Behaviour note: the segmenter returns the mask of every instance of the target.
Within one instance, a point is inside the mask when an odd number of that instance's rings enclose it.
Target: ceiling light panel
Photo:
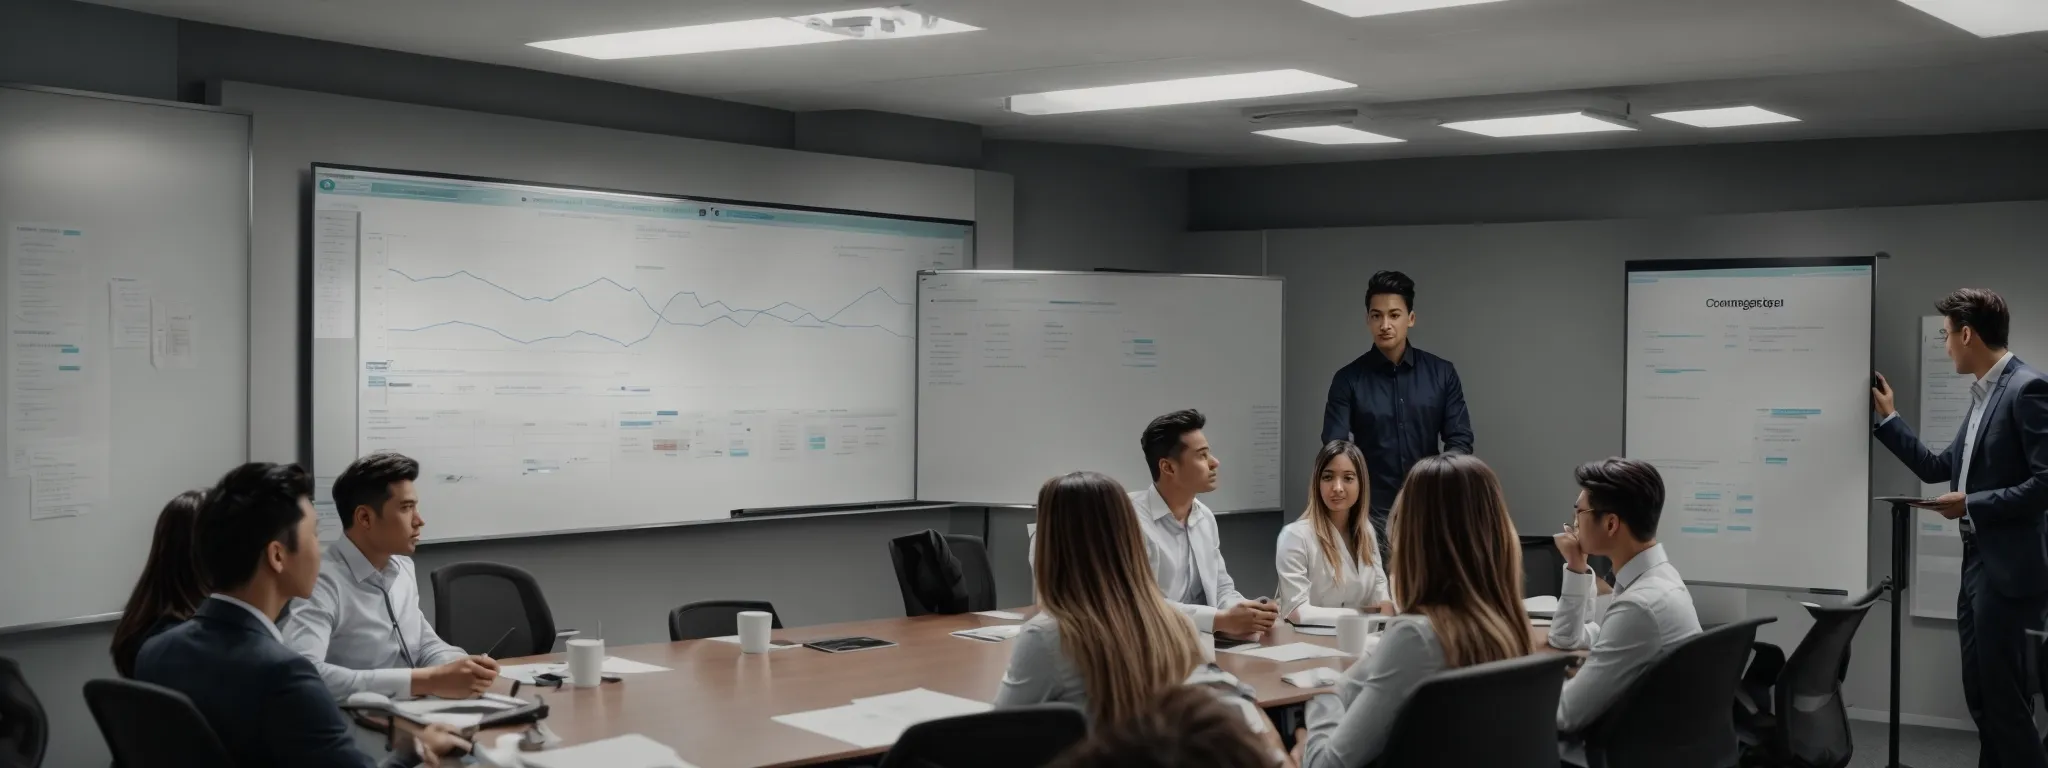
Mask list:
[[[1403,139],[1373,133],[1346,126],[1334,125],[1269,129],[1253,131],[1257,134],[1276,138],[1323,145],[1402,143]]]
[[[1653,113],[1653,117],[1703,128],[1721,128],[1792,122],[1799,122],[1798,118],[1793,117],[1754,106],[1733,107],[1687,110]]]
[[[1634,131],[1634,127],[1616,119],[1598,116],[1590,112],[1578,111],[1574,112],[1460,121],[1442,123],[1443,127],[1498,138],[1621,131]]]
[[[1350,17],[1361,17],[1385,15],[1452,7],[1493,3],[1503,0],[1304,0],[1309,3]]]
[[[1008,97],[1006,107],[1013,112],[1029,115],[1045,115],[1162,106],[1266,97],[1355,88],[1355,84],[1299,70],[1286,69],[1036,93]]]
[[[2041,0],[1901,0],[1906,4],[1981,37],[1996,37],[2048,30],[2048,3]]]
[[[563,39],[530,43],[530,46],[596,59],[622,59],[763,48],[859,40],[880,40],[979,31],[979,28],[897,7],[850,10],[805,16],[768,18]]]

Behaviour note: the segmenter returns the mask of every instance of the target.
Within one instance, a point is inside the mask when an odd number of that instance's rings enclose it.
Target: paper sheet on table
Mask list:
[[[135,278],[114,277],[109,280],[110,296],[110,325],[111,345],[112,349],[150,349],[152,336],[152,285],[147,281]]]
[[[539,752],[521,753],[520,761],[530,768],[696,768],[685,761],[671,748],[639,734],[629,734],[564,748]]]
[[[603,662],[601,670],[603,674],[633,674],[663,672],[672,671],[668,668],[617,657],[607,657]]]
[[[1004,620],[1015,620],[1020,621],[1026,619],[1026,616],[1020,613],[1000,610],[974,611],[975,615]]]
[[[982,641],[1001,642],[1016,637],[1022,629],[1021,625],[998,625],[957,631],[950,633],[955,636]]]
[[[772,717],[776,722],[865,748],[883,747],[895,743],[904,731],[912,724],[885,712],[855,704]]]
[[[179,299],[155,298],[152,302],[152,363],[156,369],[190,369],[195,367],[195,315],[191,302]]]
[[[777,643],[771,640],[769,647],[769,651],[776,651],[802,647],[800,643]],[[714,641],[728,643],[736,645],[740,644],[740,638],[736,635],[709,638],[705,638]]]
[[[1523,599],[1526,612],[1533,614],[1553,614],[1557,609],[1559,602],[1558,596],[1540,595]]]
[[[392,702],[392,708],[427,723],[442,723],[458,728],[468,728],[477,725],[486,714],[515,709],[528,703],[522,700],[499,694],[488,693],[474,699],[453,699],[425,698]]]
[[[926,721],[991,711],[992,704],[920,688],[894,693],[855,699],[855,704],[891,714],[913,724]]]
[[[1293,629],[1295,633],[1314,636],[1337,636],[1337,630],[1335,627],[1315,625],[1295,625]]]
[[[1325,688],[1335,686],[1341,676],[1337,670],[1326,667],[1316,667],[1283,675],[1282,680],[1292,686],[1303,688]]]
[[[566,676],[568,672],[568,664],[564,662],[505,665],[500,666],[499,677],[534,685],[536,675],[550,673]],[[668,668],[615,657],[607,657],[602,664],[601,675],[635,674],[672,671]]]
[[[1278,646],[1260,647],[1248,650],[1230,649],[1224,651],[1280,662],[1290,662],[1316,658],[1339,658],[1348,656],[1342,651],[1308,643],[1292,643]]]

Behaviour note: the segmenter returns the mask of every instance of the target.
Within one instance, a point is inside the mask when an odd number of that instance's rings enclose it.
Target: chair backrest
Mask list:
[[[1550,536],[1519,536],[1524,574],[1524,597],[1530,597],[1546,595],[1557,596],[1561,594],[1562,584],[1562,572],[1565,562],[1563,555],[1558,552]]]
[[[1446,671],[1425,679],[1402,706],[1385,749],[1374,766],[1465,768],[1476,765],[1491,768],[1554,768],[1559,764],[1556,717],[1565,668],[1572,658],[1559,652],[1538,654]],[[1444,738],[1444,734],[1482,732],[1483,738]]]
[[[994,610],[998,608],[994,575],[984,540],[978,536],[963,534],[946,534],[944,538],[955,557],[959,560],[969,602],[968,611]]]
[[[442,639],[472,654],[488,653],[509,628],[513,634],[505,640],[502,656],[515,657],[546,654],[554,651],[556,628],[552,614],[535,577],[522,569],[505,564],[486,562],[455,563],[435,570],[430,576],[435,598],[434,628]]]
[[[1665,648],[1584,734],[1589,768],[1729,768],[1738,762],[1738,743],[1733,721],[1736,692],[1758,626],[1777,620],[1773,617],[1760,617],[1719,626]]]
[[[124,679],[97,679],[84,684],[84,696],[117,765],[123,768],[181,768],[185,766],[231,766],[233,761],[207,721],[186,696],[174,690],[148,683]]]
[[[0,765],[20,765],[32,768],[41,764],[47,750],[49,725],[46,712],[22,674],[19,665],[11,659],[0,657]]]
[[[1067,704],[1044,704],[999,710],[920,723],[908,728],[883,758],[879,768],[1037,768],[1048,764],[1063,752],[1086,737],[1088,722],[1080,709]]]
[[[771,603],[765,601],[717,600],[695,602],[678,607],[670,611],[668,618],[669,633],[672,641],[680,641],[737,635],[737,615],[744,611],[762,611],[771,614],[772,629],[783,629],[780,617]]]
[[[1772,733],[1781,740],[1779,753],[1792,756],[1806,766],[1846,766],[1853,750],[1845,704],[1841,697],[1841,685],[1851,643],[1873,601],[1863,601],[1830,607],[1808,604],[1806,608],[1816,621],[1785,663],[1773,688],[1773,711],[1780,725]]]
[[[954,614],[970,612],[966,578],[962,573],[960,559],[952,553],[948,537],[930,529],[892,539],[888,545],[892,562],[905,608],[905,616],[913,617],[936,613]]]

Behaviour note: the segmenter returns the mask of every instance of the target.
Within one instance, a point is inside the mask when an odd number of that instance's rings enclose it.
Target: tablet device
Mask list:
[[[839,653],[889,647],[895,646],[893,642],[870,637],[844,637],[814,641],[803,644],[807,647],[830,653]]]

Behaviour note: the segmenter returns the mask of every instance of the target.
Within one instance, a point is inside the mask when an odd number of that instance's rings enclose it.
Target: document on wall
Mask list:
[[[24,462],[31,484],[31,520],[76,516],[88,513],[106,501],[109,488],[107,468],[108,447],[105,443],[53,442],[26,449]]]
[[[110,279],[110,323],[111,349],[149,349],[152,345],[152,287],[148,281],[135,278],[114,277]]]
[[[7,233],[8,269],[8,448],[12,472],[26,472],[27,449],[48,441],[81,439],[86,421],[88,370],[85,360],[86,338],[85,234],[81,228],[67,225],[11,223]]]
[[[152,333],[154,340],[152,355],[153,366],[159,369],[190,369],[195,367],[194,340],[195,330],[193,306],[188,300],[156,298],[152,302]]]
[[[313,224],[313,288],[314,338],[319,339],[348,339],[356,336],[357,280],[360,213],[355,211],[317,210]]]
[[[1919,349],[1919,418],[1914,431],[1929,450],[1938,454],[1946,450],[1966,423],[1972,403],[1971,374],[1958,374],[1946,352],[1946,325],[1942,315],[1922,316]],[[1958,522],[1945,519],[1935,511],[1915,510],[1914,585],[1911,612],[1915,616],[1956,619],[1956,596],[1959,591],[1962,547]],[[1931,498],[1949,492],[1947,483],[1922,484],[1921,496]],[[1893,383],[1896,392],[1901,383]]]

